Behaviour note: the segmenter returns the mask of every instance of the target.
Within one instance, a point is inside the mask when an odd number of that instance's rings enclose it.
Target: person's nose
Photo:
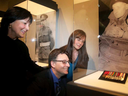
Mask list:
[[[26,25],[26,31],[30,30],[29,29],[29,25]]]
[[[70,67],[69,61],[67,64],[67,67]]]
[[[82,45],[84,43],[81,41],[79,41],[79,44]]]

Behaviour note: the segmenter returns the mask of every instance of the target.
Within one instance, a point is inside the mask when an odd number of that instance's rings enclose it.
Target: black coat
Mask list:
[[[5,96],[9,94],[9,95],[16,96],[24,96],[27,88],[29,78],[33,75],[43,70],[44,69],[40,67],[35,64],[31,59],[29,55],[29,52],[27,46],[23,42],[18,39],[14,40],[10,38],[7,36],[3,36],[0,38],[1,44],[1,59],[0,57],[1,64],[1,68],[0,66],[1,72],[1,81],[0,88],[1,86],[1,91],[4,95]]]
[[[28,95],[26,96],[55,96],[54,88],[54,84],[52,76],[50,69],[47,69],[49,70],[43,71],[34,76],[34,78],[33,78],[31,83],[30,84],[28,88]],[[67,79],[64,75],[63,77],[61,77],[60,85],[61,87],[61,91],[59,96],[66,96],[66,92],[67,94],[66,89]]]

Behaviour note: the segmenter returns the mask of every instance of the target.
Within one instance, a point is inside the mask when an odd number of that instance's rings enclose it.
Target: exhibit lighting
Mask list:
[[[98,35],[97,38],[100,38],[100,35]]]
[[[1,16],[0,19],[0,23],[2,19],[2,18]]]
[[[32,43],[33,42],[37,40],[34,38],[31,39]]]
[[[42,5],[34,2],[30,0],[25,0],[27,1],[24,1],[16,5],[17,6],[27,9],[29,11],[34,15],[39,15],[43,13],[52,12],[50,11],[55,11],[55,10]],[[37,11],[37,9],[38,9],[38,10]]]
[[[34,22],[37,20],[33,19]]]
[[[91,0],[74,0],[74,4],[76,4],[89,1]]]

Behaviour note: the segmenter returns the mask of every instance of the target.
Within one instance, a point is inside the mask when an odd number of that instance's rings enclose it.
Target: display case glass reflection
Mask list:
[[[48,61],[48,56],[50,52],[54,47],[55,43],[55,39],[56,23],[56,10],[54,9],[49,8],[38,3],[36,3],[38,0],[36,2],[32,2],[35,0],[30,1],[32,0],[29,0],[22,2],[16,5],[17,6],[24,8],[28,10],[32,13],[33,17],[33,21],[28,32],[26,34],[25,38],[22,39],[22,41],[24,41],[27,45],[29,49],[31,58],[35,61],[41,62],[43,63],[47,63]]]

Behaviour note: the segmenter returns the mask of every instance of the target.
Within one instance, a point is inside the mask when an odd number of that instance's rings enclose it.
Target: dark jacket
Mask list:
[[[1,36],[0,40],[1,42],[1,59],[0,57],[1,64],[1,68],[0,66],[1,72],[1,92],[5,92],[3,94],[6,96],[6,94],[9,95],[7,94],[14,96],[24,96],[26,91],[29,79],[31,76],[43,70],[44,69],[40,67],[35,64],[31,59],[29,55],[28,49],[26,45],[21,41],[18,39],[14,40],[10,38],[7,36]]]
[[[36,75],[35,75],[30,84],[28,88],[28,92],[27,96],[55,96],[54,88],[54,84],[52,76],[50,69],[49,69],[45,71],[43,71],[41,72]],[[61,80],[60,84],[61,88],[61,92],[59,96],[66,96],[66,92],[67,94],[66,90],[66,86],[67,80],[65,76],[64,76],[60,78],[62,79]]]

